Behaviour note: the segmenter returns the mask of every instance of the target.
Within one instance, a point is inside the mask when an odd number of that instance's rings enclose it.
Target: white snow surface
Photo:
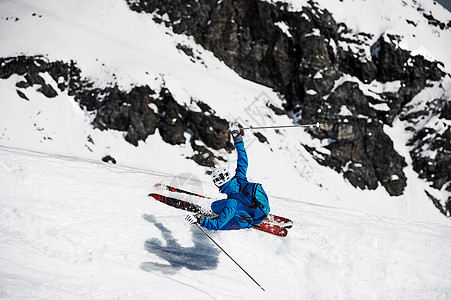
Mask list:
[[[282,298],[311,299],[448,299],[451,288],[451,252],[451,227],[432,223],[413,222],[367,214],[358,211],[313,204],[293,199],[272,196],[273,211],[292,218],[295,224],[287,238],[276,237],[253,229],[224,232],[210,232],[211,236],[265,288],[266,292],[262,291],[248,278],[195,227],[184,223],[184,212],[149,199],[146,194],[154,190],[153,184],[159,182],[175,182],[172,175],[108,164],[66,156],[51,155],[0,146],[1,189],[0,221],[0,294],[2,298],[21,299],[169,299],[244,299],[254,297],[266,299]],[[209,184],[190,179],[184,185],[200,188]]]
[[[90,123],[94,116],[82,110],[66,92],[49,100],[33,87],[21,90],[31,101],[26,101],[17,95],[15,85],[22,77],[14,75],[0,84],[0,298],[13,299],[231,299],[257,297],[265,299],[451,299],[451,228],[449,220],[438,211],[424,193],[429,184],[418,179],[410,164],[404,169],[409,182],[403,196],[392,197],[381,187],[373,191],[355,190],[340,174],[319,165],[301,145],[324,146],[328,141],[313,140],[306,132],[290,129],[263,132],[269,143],[260,143],[251,133],[245,136],[250,162],[249,179],[262,183],[270,196],[272,213],[292,218],[294,225],[285,239],[253,230],[209,232],[267,291],[262,291],[248,278],[195,227],[184,224],[185,213],[157,202],[147,196],[159,181],[220,198],[202,167],[185,158],[193,155],[190,145],[169,146],[157,133],[135,147],[124,140],[123,132],[95,130]],[[174,34],[163,26],[154,23],[149,15],[131,12],[123,0],[78,1],[64,0],[0,0],[0,57],[21,55],[44,55],[50,60],[75,61],[85,77],[92,78],[100,88],[114,82],[126,90],[136,85],[147,85],[158,91],[163,82],[178,102],[192,107],[191,99],[200,100],[210,105],[220,117],[250,125],[291,124],[288,116],[278,116],[264,106],[267,100],[280,107],[283,101],[270,89],[243,79],[188,37]],[[346,20],[357,29],[369,30],[360,20],[365,14],[346,10],[352,2],[373,21],[372,31],[407,34],[400,26],[384,30],[386,24],[399,24],[375,17],[387,5],[403,6],[401,1],[379,1],[379,10],[375,1],[321,1],[341,21]],[[449,31],[441,32],[440,40],[427,29],[406,45],[413,51],[422,43],[424,51],[448,65]],[[405,146],[409,137],[399,119],[387,132],[395,141],[396,150],[408,159],[409,148]],[[364,85],[359,82],[366,94],[399,88],[397,83]],[[201,59],[194,61],[176,48],[177,43],[190,46]],[[227,166],[234,168],[235,154],[216,151],[228,159]],[[117,166],[100,162],[106,154],[118,160]],[[445,91],[435,90],[437,98],[451,88],[448,79]],[[209,201],[196,198],[192,200],[208,208]],[[50,76],[42,75],[57,91],[56,84]],[[415,1],[430,9],[430,1]],[[386,9],[387,17],[398,12]]]

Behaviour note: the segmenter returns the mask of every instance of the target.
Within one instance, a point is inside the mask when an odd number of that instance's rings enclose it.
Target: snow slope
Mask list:
[[[437,224],[403,221],[349,210],[309,204],[300,201],[272,196],[273,211],[293,218],[295,225],[285,239],[250,229],[232,232],[211,232],[211,234],[267,291],[262,291],[248,278],[195,227],[186,224],[183,218],[185,213],[150,199],[147,194],[157,182],[169,182],[174,180],[171,175],[107,164],[65,156],[52,155],[4,147],[0,147],[0,218],[0,297],[15,299],[109,299],[113,298],[130,299],[231,299],[257,297],[265,299],[284,298],[309,299],[448,299],[451,295],[451,252],[451,227]],[[208,185],[191,179],[184,187]]]
[[[166,145],[157,133],[135,147],[124,140],[122,132],[96,130],[90,124],[93,116],[80,109],[66,92],[48,100],[32,86],[24,91],[30,102],[17,96],[15,84],[22,79],[16,75],[0,82],[0,297],[17,299],[42,298],[126,298],[130,299],[205,298],[227,299],[252,297],[256,292],[262,298],[335,299],[409,299],[451,298],[450,257],[451,240],[449,220],[439,213],[423,192],[427,183],[418,179],[411,166],[406,167],[408,186],[403,196],[391,198],[383,188],[372,191],[357,191],[337,173],[316,163],[300,144],[318,144],[307,133],[293,130],[265,131],[269,144],[259,142],[251,134],[245,137],[250,159],[249,179],[262,182],[271,196],[272,212],[292,218],[295,224],[286,240],[255,231],[217,232],[211,235],[268,290],[264,294],[197,230],[184,224],[184,213],[151,200],[147,196],[155,183],[163,181],[218,197],[203,168],[185,158],[192,155],[190,144],[175,146]],[[123,0],[102,0],[86,2],[65,1],[0,0],[0,57],[20,55],[44,55],[50,60],[76,61],[84,75],[103,87],[114,82],[125,90],[137,85],[148,85],[157,92],[164,83],[179,103],[190,104],[192,98],[209,104],[220,117],[250,125],[290,124],[288,116],[277,116],[263,106],[267,97],[275,106],[281,106],[282,100],[270,89],[243,79],[187,37],[175,35],[168,29],[151,21],[149,17],[131,12]],[[428,46],[437,43],[430,52],[448,65],[446,51],[450,32],[426,41]],[[401,142],[395,146],[400,153],[406,154],[404,127],[396,126],[386,129]],[[175,47],[179,43],[190,46],[202,59],[194,62]],[[365,14],[351,14],[336,7],[334,17],[357,18]],[[118,161],[118,165],[103,164],[99,159],[109,154]],[[236,155],[219,151],[233,168]],[[377,21],[374,30],[381,30],[385,21]],[[50,77],[42,74],[48,84],[57,85]],[[324,1],[329,5],[338,5],[338,1]]]

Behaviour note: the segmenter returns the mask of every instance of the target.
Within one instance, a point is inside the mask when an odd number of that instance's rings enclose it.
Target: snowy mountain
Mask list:
[[[243,298],[350,299],[448,299],[451,291],[450,263],[451,143],[450,76],[451,14],[434,1],[205,1],[36,1],[0,1],[0,202],[0,297],[15,299],[125,298],[130,299],[205,298],[230,299]],[[216,164],[234,168],[236,157],[226,129],[231,120],[246,126],[261,126],[320,123],[321,127],[245,131],[245,140],[250,160],[249,179],[262,183],[270,195],[272,212],[289,217],[295,224],[284,239],[253,230],[210,233],[267,291],[262,292],[196,228],[184,223],[184,213],[146,197],[160,181],[217,198],[221,197],[207,175]],[[192,201],[208,207],[210,201],[193,197]]]

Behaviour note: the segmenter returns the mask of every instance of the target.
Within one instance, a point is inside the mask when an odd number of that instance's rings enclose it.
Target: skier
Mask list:
[[[210,230],[234,230],[255,227],[267,217],[270,209],[267,195],[260,184],[247,181],[246,174],[248,166],[248,159],[238,124],[232,122],[229,126],[229,132],[233,138],[238,158],[235,172],[235,176],[232,177],[229,171],[224,167],[220,167],[213,170],[212,175],[213,182],[219,189],[221,193],[227,194],[227,199],[215,201],[211,204],[211,209],[217,216],[213,218],[208,218],[199,213],[187,215],[186,221],[192,224],[197,223]]]

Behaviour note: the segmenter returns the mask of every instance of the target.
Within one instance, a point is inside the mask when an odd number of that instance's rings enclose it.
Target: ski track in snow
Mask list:
[[[253,230],[210,233],[267,291],[260,294],[258,288],[202,234],[183,221],[185,213],[152,200],[146,195],[154,189],[153,184],[167,179],[151,172],[74,158],[0,147],[0,272],[0,295],[5,298],[124,298],[128,299],[199,298],[223,299],[258,297],[266,299],[283,297],[305,299],[447,299],[451,290],[451,276],[448,271],[451,267],[451,227],[439,224],[414,222],[376,216],[356,211],[306,203],[274,196],[270,200],[275,211],[294,220],[294,225],[287,238],[281,238]]]

